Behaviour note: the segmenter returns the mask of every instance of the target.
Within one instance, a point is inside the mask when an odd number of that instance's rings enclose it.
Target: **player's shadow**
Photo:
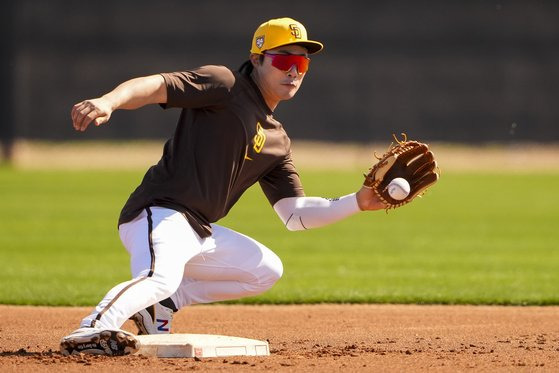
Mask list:
[[[0,357],[9,357],[13,356],[28,357],[47,357],[57,355],[61,355],[61,353],[50,350],[42,352],[30,352],[23,348],[18,349],[20,350],[12,351],[0,351]]]

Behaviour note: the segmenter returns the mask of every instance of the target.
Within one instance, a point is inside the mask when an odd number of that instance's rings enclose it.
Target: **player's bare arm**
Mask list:
[[[71,114],[74,129],[78,131],[85,131],[92,121],[97,127],[108,122],[113,111],[119,109],[133,110],[149,104],[167,103],[167,93],[164,80],[161,75],[152,75],[148,76],[132,79],[121,84],[113,90],[99,98],[84,100],[74,105],[72,109]]]

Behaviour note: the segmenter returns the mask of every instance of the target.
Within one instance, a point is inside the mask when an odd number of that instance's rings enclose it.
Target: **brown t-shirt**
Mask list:
[[[128,199],[120,215],[119,224],[133,220],[145,207],[152,206],[166,207],[183,213],[196,232],[203,238],[211,235],[210,223],[215,222],[224,217],[244,192],[258,180],[271,205],[284,197],[304,196],[303,188],[291,158],[290,140],[280,123],[274,119],[259,90],[250,77],[221,66],[205,66],[191,71],[161,74],[166,82],[168,99],[165,107],[180,107],[182,111],[173,137],[166,142],[161,160],[148,170],[141,183]]]

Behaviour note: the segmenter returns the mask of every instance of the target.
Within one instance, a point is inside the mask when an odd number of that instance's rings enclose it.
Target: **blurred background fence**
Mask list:
[[[132,112],[115,112],[110,125],[80,135],[72,130],[69,115],[71,105],[83,99],[99,96],[126,79],[159,72],[189,69],[204,64],[222,64],[236,69],[247,57],[252,34],[260,23],[270,18],[290,16],[305,24],[311,38],[325,42],[325,51],[314,58],[302,89],[293,101],[279,106],[276,115],[294,139],[352,142],[386,141],[390,134],[404,131],[422,140],[466,143],[526,141],[559,142],[559,1],[486,1],[476,0],[452,1],[437,0],[369,1],[306,1],[292,2],[246,1],[124,0],[118,1],[6,0],[2,3],[2,72],[0,137],[5,144],[17,138],[56,140],[91,139],[158,139],[170,137],[179,114],[176,110],[164,111],[154,105]]]

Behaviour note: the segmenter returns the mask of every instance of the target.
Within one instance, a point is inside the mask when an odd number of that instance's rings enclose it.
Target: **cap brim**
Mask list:
[[[323,48],[323,44],[319,42],[313,41],[305,41],[307,42],[303,42],[297,43],[307,48],[309,54],[314,54],[320,52]]]
[[[290,43],[283,44],[275,47],[271,49],[274,49],[282,46],[289,45],[300,45],[306,48],[309,54],[314,54],[320,52],[323,48],[323,44],[319,42],[308,40],[306,41],[302,41]]]

